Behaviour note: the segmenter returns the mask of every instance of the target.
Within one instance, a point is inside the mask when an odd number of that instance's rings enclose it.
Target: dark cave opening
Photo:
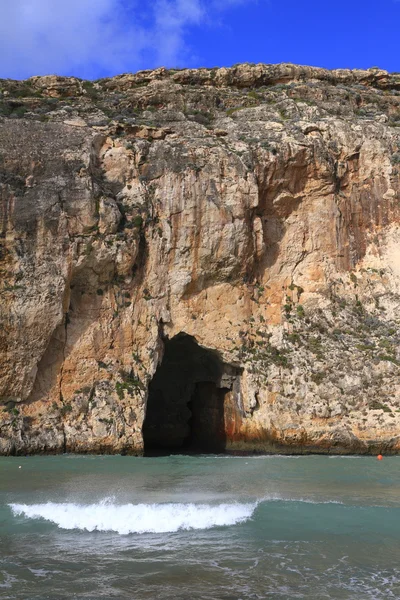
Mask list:
[[[225,451],[226,437],[226,425],[225,421],[227,399],[232,400],[232,395],[239,382],[238,370],[222,361],[216,352],[205,349],[198,345],[195,338],[181,332],[170,340],[165,340],[165,350],[163,359],[156,371],[149,387],[146,415],[143,427],[144,450],[146,455],[181,453],[221,453]]]

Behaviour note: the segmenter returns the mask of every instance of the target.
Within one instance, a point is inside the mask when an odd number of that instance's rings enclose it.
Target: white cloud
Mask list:
[[[180,61],[180,54],[185,52],[186,46],[184,40],[184,36],[185,28],[191,25],[198,24],[203,21],[205,15],[205,11],[203,6],[199,0],[157,0],[155,8],[155,21],[154,26],[156,34],[156,41],[157,45],[156,60],[157,64],[178,65]]]
[[[69,72],[80,69],[89,72],[98,66],[105,70],[121,68],[128,56],[138,57],[147,42],[142,29],[130,25],[126,27],[124,10],[118,0],[15,0],[11,2],[3,0],[2,17],[0,24],[0,72],[2,76],[7,76],[14,72],[21,75],[50,72]]]
[[[188,27],[208,22],[212,15],[241,3],[255,0],[147,0],[145,9],[142,0],[0,0],[1,15],[0,26],[0,77],[27,77],[34,74],[56,73],[65,74],[77,73],[85,77],[92,77],[98,73],[109,74],[161,65],[170,66],[181,65],[186,62],[190,54],[190,49],[185,42]]]

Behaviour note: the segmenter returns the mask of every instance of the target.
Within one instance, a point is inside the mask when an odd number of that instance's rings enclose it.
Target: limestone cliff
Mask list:
[[[0,79],[0,453],[68,452],[140,452],[152,450],[322,452],[398,452],[400,448],[399,322],[400,286],[400,75],[374,69],[366,71],[327,70],[289,65],[247,65],[218,69],[145,71],[92,82],[60,77],[35,77],[23,82]]]

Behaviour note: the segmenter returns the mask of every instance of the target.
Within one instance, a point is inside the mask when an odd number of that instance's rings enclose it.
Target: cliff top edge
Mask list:
[[[142,70],[135,73],[126,73],[107,78],[95,80],[86,80],[88,85],[98,86],[102,89],[109,90],[116,89],[125,90],[156,81],[167,81],[181,85],[200,85],[218,87],[232,87],[241,88],[258,87],[295,82],[318,81],[333,85],[341,84],[346,85],[360,84],[381,89],[400,89],[400,72],[390,73],[377,67],[372,67],[366,70],[358,69],[337,69],[331,70],[319,67],[304,66],[287,63],[273,64],[255,63],[241,63],[230,67],[169,69],[162,67],[152,70]],[[0,79],[0,87],[4,90],[10,85],[24,86],[29,85],[37,89],[60,87],[79,88],[84,80],[80,78],[55,75],[34,76],[24,80]]]

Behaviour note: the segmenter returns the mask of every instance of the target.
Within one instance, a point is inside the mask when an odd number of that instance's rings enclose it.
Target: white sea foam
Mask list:
[[[113,531],[123,535],[134,533],[163,533],[194,529],[208,529],[218,526],[229,526],[247,521],[253,514],[258,503],[246,504],[184,504],[176,503],[154,504],[129,504],[119,505],[108,502],[86,505],[71,503],[50,503],[29,505],[19,504],[9,504],[14,516],[23,516],[30,519],[44,519],[56,524],[60,529],[95,531]]]
[[[259,502],[287,502],[311,504],[319,505],[324,504],[333,504],[344,505],[345,503],[341,501],[337,500],[328,500],[316,499],[300,497],[287,497],[280,495],[270,495],[265,497]]]

